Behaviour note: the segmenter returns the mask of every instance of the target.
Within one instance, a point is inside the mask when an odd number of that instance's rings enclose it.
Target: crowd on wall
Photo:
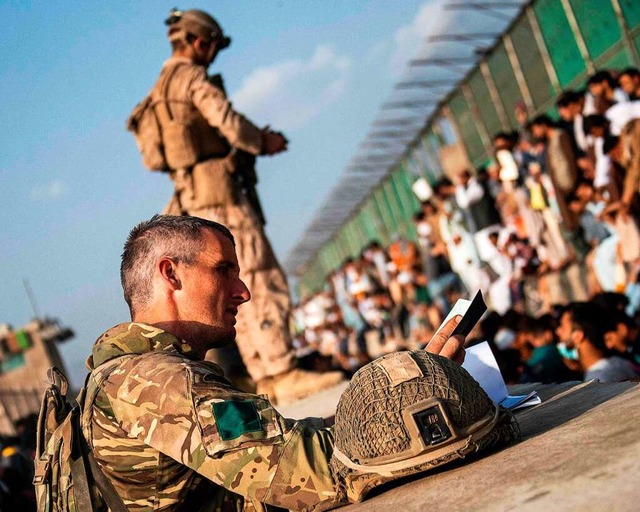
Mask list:
[[[397,235],[387,248],[374,241],[356,258],[350,258],[327,277],[325,290],[303,298],[293,311],[293,329],[301,358],[352,372],[373,357],[398,348],[424,348],[457,298],[470,296],[480,289],[491,310],[473,335],[491,342],[507,382],[556,382],[579,379],[623,380],[640,376],[640,246],[638,189],[640,184],[640,72],[633,67],[619,71],[603,70],[591,75],[584,90],[566,90],[557,98],[555,119],[544,114],[530,119],[523,103],[516,106],[517,131],[496,133],[493,137],[493,154],[488,166],[476,169],[461,169],[457,175],[432,183],[415,218],[417,243]]]

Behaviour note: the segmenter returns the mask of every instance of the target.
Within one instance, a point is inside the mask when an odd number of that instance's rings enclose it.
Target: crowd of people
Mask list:
[[[640,377],[640,206],[637,199],[640,182],[640,73],[631,67],[620,72],[600,71],[589,79],[586,91],[564,91],[557,101],[558,120],[542,115],[530,120],[523,105],[516,108],[520,130],[493,136],[493,158],[485,168],[461,170],[455,177],[434,182],[414,218],[416,242],[397,234],[386,248],[374,240],[355,258],[349,258],[328,276],[324,290],[304,298],[292,311],[292,328],[299,359],[314,369],[340,368],[349,375],[378,355],[398,350],[425,347],[457,299],[482,291],[490,309],[466,341],[489,341],[507,383],[581,380],[621,381]],[[35,504],[32,485],[33,418],[28,419],[19,437],[0,440],[0,508],[34,510]]]
[[[638,189],[640,184],[640,72],[632,67],[621,71],[603,70],[590,76],[585,91],[565,90],[556,100],[558,119],[543,115],[530,119],[523,103],[515,107],[519,130],[494,134],[493,155],[488,165],[433,182],[415,217],[416,243],[397,235],[386,249],[374,241],[356,258],[349,258],[327,278],[325,290],[304,298],[293,311],[293,324],[298,350],[302,357],[320,353],[319,360],[350,373],[378,354],[404,347],[419,348],[427,343],[456,299],[481,290],[492,311],[481,324],[481,335],[493,344],[508,382],[537,381],[549,382],[598,376],[602,380],[621,380],[639,375],[637,339],[640,303],[640,246]],[[549,358],[562,364],[551,372],[547,366]],[[593,367],[610,369],[594,373]]]

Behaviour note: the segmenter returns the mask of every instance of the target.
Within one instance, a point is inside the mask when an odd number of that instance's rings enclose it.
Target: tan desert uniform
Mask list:
[[[290,308],[289,289],[283,272],[276,259],[258,216],[246,199],[236,188],[233,175],[236,168],[234,160],[234,147],[257,156],[261,151],[261,131],[243,116],[234,111],[224,92],[208,81],[205,68],[184,57],[171,57],[164,65],[155,90],[167,99],[170,117],[189,126],[202,155],[193,168],[172,170],[171,177],[175,186],[175,197],[163,212],[170,214],[187,214],[219,222],[230,228],[236,242],[236,249],[241,270],[240,276],[251,292],[251,301],[239,308],[236,341],[244,363],[252,379],[256,382],[292,369],[295,364],[288,327],[288,315]],[[172,141],[166,140],[167,132],[163,130],[165,149],[169,151]],[[162,126],[167,114],[156,108]]]
[[[232,386],[222,375],[222,370],[214,363],[201,360],[189,345],[161,329],[138,323],[124,323],[105,332],[96,342],[87,365],[92,372],[86,396],[97,386],[100,390],[94,402],[85,404],[82,422],[83,431],[99,464],[131,511],[259,511],[273,509],[265,503],[292,510],[326,510],[337,504],[336,491],[328,464],[333,450],[333,434],[331,429],[322,427],[322,419],[312,418],[295,422],[282,418],[264,397],[243,392]]]

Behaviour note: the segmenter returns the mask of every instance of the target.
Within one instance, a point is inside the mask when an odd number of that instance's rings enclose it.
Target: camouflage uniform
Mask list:
[[[172,73],[166,93],[174,117],[193,126],[193,133],[204,153],[213,157],[198,162],[190,169],[177,169],[170,172],[176,190],[174,198],[163,213],[192,215],[222,223],[230,229],[235,238],[242,279],[251,290],[252,300],[240,309],[237,319],[237,346],[250,376],[256,382],[294,369],[295,363],[288,326],[290,303],[288,284],[264,231],[263,225],[255,209],[238,189],[234,173],[239,173],[235,148],[257,156],[261,151],[261,130],[233,109],[223,90],[209,81],[204,67],[193,63],[187,58],[174,56],[165,62],[159,84],[168,73]]]
[[[217,364],[201,360],[189,345],[161,329],[138,323],[125,323],[112,328],[97,339],[87,365],[92,372],[86,397],[96,385],[100,388],[94,403],[85,405],[81,426],[102,469],[132,511],[205,510],[228,511],[274,510],[273,506],[296,510],[326,510],[338,505],[329,463],[333,448],[332,429],[323,428],[321,418],[311,418],[295,422],[283,418],[264,397],[242,392],[227,382]]]

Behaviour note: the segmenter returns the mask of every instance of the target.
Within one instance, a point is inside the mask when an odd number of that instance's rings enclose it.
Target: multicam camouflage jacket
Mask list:
[[[86,364],[92,373],[88,383],[87,396],[95,385],[101,388],[94,402],[85,404],[82,422],[83,431],[101,467],[131,511],[268,511],[278,507],[294,510],[326,510],[339,505],[329,467],[333,446],[332,429],[322,428],[322,419],[312,418],[295,422],[281,417],[265,397],[242,392],[225,379],[219,366],[201,359],[189,345],[161,329],[138,323],[125,323],[110,329],[97,340]]]

